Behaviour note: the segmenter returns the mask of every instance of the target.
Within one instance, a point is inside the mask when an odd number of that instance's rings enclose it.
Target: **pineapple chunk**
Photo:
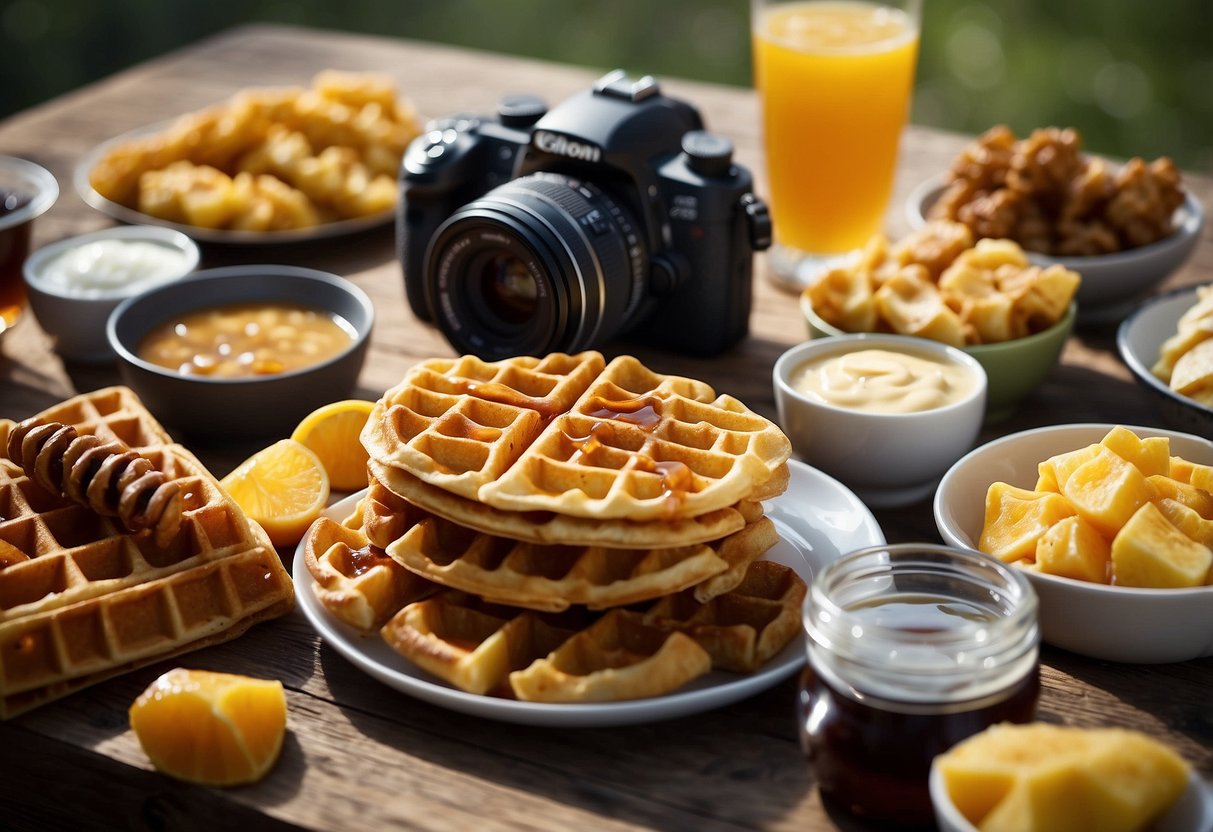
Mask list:
[[[1110,544],[1095,527],[1078,516],[1071,516],[1058,521],[1038,540],[1036,551],[1036,561],[1042,572],[1096,583],[1106,583],[1110,582],[1111,562],[1111,551]]]
[[[1116,583],[1123,586],[1150,587],[1191,587],[1203,584],[1213,563],[1213,551],[1208,547],[1194,541],[1173,525],[1154,503],[1145,503],[1116,535],[1112,542],[1113,577]]]
[[[1170,463],[1169,477],[1183,483],[1190,483],[1191,474],[1195,464],[1178,456],[1171,456]]]
[[[1170,443],[1166,437],[1150,437],[1141,439],[1129,429],[1122,426],[1116,426],[1101,440],[1101,444],[1138,468],[1142,474],[1148,477],[1152,475],[1168,475],[1170,471]]]
[[[1069,502],[1077,513],[1109,537],[1113,537],[1141,506],[1155,496],[1153,489],[1143,474],[1134,466],[1103,446],[1099,446],[1097,453],[1089,460],[1081,464],[1063,481],[1059,478],[1061,493]]]
[[[1213,466],[1191,463],[1190,472],[1188,482],[1193,486],[1209,492],[1213,492]]]
[[[1013,725],[1003,723],[965,740],[936,760],[947,791],[957,809],[983,832],[1049,832],[1078,829],[1123,832],[1139,831],[1170,807],[1184,790],[1189,775],[1187,763],[1167,746],[1141,733],[1119,729],[1084,729],[1043,724]]]
[[[1156,476],[1146,477],[1156,491],[1156,499],[1167,498],[1183,504],[1192,509],[1199,515],[1206,519],[1213,519],[1213,494],[1205,490],[1171,478],[1167,476]]]
[[[1034,558],[1038,541],[1052,525],[1062,518],[1073,515],[1075,511],[1062,496],[1056,493],[1028,491],[1002,482],[994,482],[987,491],[984,522],[978,545],[979,550],[1009,563],[1019,560]]]
[[[1213,549],[1213,520],[1206,519],[1188,505],[1169,498],[1161,498],[1154,503],[1168,520],[1178,529],[1195,542],[1202,544]]]
[[[1053,456],[1038,465],[1038,479],[1035,490],[1040,491],[1050,491],[1060,493],[1063,486],[1074,470],[1100,453],[1101,445],[1094,444],[1085,448]]]

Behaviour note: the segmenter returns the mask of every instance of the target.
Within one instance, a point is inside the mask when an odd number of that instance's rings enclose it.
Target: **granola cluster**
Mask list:
[[[1074,129],[1042,128],[1019,140],[1009,128],[999,125],[980,136],[955,159],[949,172],[948,186],[929,212],[930,219],[947,219],[964,223],[977,237],[1014,239],[1028,250],[1056,256],[1082,256],[1103,254],[1142,246],[1169,236],[1174,230],[1172,216],[1184,199],[1179,171],[1167,156],[1150,163],[1135,157],[1118,170],[1111,169],[1103,160],[1090,158],[1081,153],[1081,138]]]

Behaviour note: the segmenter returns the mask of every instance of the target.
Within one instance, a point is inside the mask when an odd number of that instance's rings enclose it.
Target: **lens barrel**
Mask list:
[[[576,352],[611,339],[634,321],[647,295],[648,252],[638,226],[623,206],[592,184],[561,174],[543,171],[513,180],[455,211],[437,230],[427,252],[425,274],[434,303],[434,318],[455,349],[491,360],[517,355],[540,355],[555,351]]]

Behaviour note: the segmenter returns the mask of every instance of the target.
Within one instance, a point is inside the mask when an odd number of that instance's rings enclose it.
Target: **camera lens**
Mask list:
[[[598,187],[564,174],[545,172],[514,179],[454,212],[436,232],[427,253],[425,275],[434,303],[434,318],[455,348],[490,360],[515,355],[536,355],[554,351],[575,352],[611,339],[636,319],[647,297],[648,258],[642,235],[626,208]]]
[[[480,292],[489,311],[499,317],[507,326],[522,324],[534,318],[538,303],[538,285],[527,269],[527,264],[516,255],[499,253],[489,255],[479,270]]]

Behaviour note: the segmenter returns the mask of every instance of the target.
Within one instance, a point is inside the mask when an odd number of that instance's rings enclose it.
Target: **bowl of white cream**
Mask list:
[[[67,360],[88,363],[112,362],[115,356],[106,338],[106,323],[111,312],[123,300],[160,285],[177,280],[197,270],[200,255],[198,247],[188,236],[172,229],[153,226],[119,226],[62,240],[39,249],[26,260],[23,271],[31,309],[40,326],[51,337],[55,349]]]
[[[779,421],[800,459],[845,483],[871,507],[881,508],[908,504],[928,498],[941,477],[953,463],[973,447],[984,418],[988,380],[981,363],[964,351],[938,342],[901,335],[862,333],[811,340],[788,349],[774,365],[773,380]]]

